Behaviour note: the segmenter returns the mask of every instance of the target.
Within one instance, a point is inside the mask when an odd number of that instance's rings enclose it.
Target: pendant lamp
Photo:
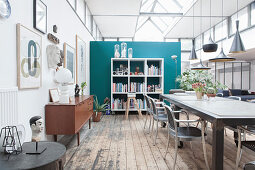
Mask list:
[[[217,44],[212,40],[211,36],[211,32],[210,30],[210,34],[209,38],[208,43],[203,45],[203,51],[206,52],[216,52],[218,48],[218,44]],[[210,29],[211,27],[211,0],[210,1]]]
[[[245,48],[242,41],[241,36],[240,38],[239,27],[238,12],[238,0],[237,1],[237,14],[236,27],[236,31],[232,45],[229,53],[241,53],[245,52]]]
[[[220,54],[216,57],[208,60],[211,62],[221,62],[234,61],[235,59],[236,58],[229,57],[225,55],[223,48],[223,41],[221,41],[221,50]],[[222,35],[223,33],[223,0],[222,1]]]
[[[200,62],[196,67],[192,67],[191,70],[207,70],[211,69],[211,68],[204,66],[202,62],[202,58],[201,51],[203,50],[200,50]],[[200,32],[202,35],[202,0],[200,3],[200,15],[201,13],[200,22]],[[202,43],[202,37],[201,39],[201,45]]]
[[[192,43],[192,47],[190,55],[189,60],[194,60],[198,59],[196,54],[195,47],[194,32],[194,0],[193,1],[193,36]]]

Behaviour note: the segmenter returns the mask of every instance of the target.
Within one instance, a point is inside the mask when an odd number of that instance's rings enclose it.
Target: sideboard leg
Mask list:
[[[89,118],[89,129],[91,129],[91,118]]]
[[[56,141],[57,143],[57,135],[53,135],[55,143]]]
[[[77,135],[77,143],[79,147],[80,144],[80,132],[78,132]]]

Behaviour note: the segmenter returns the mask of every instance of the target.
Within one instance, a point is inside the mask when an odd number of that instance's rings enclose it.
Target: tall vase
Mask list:
[[[201,92],[196,92],[197,99],[200,100],[202,99],[203,93]]]

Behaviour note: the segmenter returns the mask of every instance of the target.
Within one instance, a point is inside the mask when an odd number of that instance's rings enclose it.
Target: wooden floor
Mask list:
[[[92,123],[92,127],[91,131],[86,124],[81,131],[81,143],[79,147],[77,147],[77,142],[75,136],[64,137],[60,142],[64,143],[67,147],[66,163],[65,168],[66,170],[77,169],[126,169],[132,170],[141,169],[155,170],[159,169],[161,170],[172,169],[174,151],[173,138],[171,141],[171,145],[165,161],[163,158],[167,141],[167,132],[166,128],[159,128],[159,133],[156,146],[153,146],[153,139],[149,133],[143,129],[145,117],[142,119],[138,119],[137,115],[130,115],[128,120],[124,120],[124,115],[111,115],[102,117],[101,122],[96,123]],[[192,150],[189,143],[189,142],[185,142],[183,148],[178,150],[177,169],[181,170],[206,169],[203,156],[201,142],[192,142]],[[234,168],[236,155],[236,147],[233,141],[233,131],[227,130],[228,136],[225,136],[225,141],[224,169],[229,170],[233,170]],[[246,162],[255,160],[255,154],[246,152],[244,150],[242,157],[241,166]],[[207,140],[207,153],[210,166],[211,164],[211,129],[209,128],[209,134]]]

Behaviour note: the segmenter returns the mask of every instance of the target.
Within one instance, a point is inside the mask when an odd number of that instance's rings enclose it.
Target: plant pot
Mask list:
[[[210,98],[211,97],[215,97],[217,95],[215,94],[208,94],[207,92],[207,97]]]
[[[96,115],[96,112],[94,112],[92,118],[93,122],[99,122],[101,118],[102,112],[98,112]]]
[[[200,100],[202,99],[203,95],[203,93],[201,92],[196,92],[197,99]]]

